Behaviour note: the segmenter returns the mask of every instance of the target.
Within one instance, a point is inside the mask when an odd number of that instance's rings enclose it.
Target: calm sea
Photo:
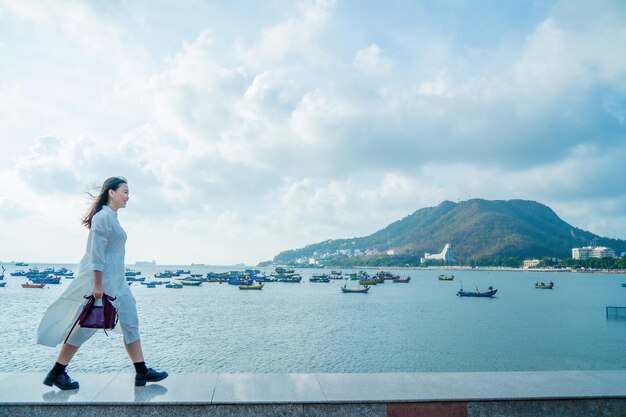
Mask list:
[[[403,276],[411,275],[410,284],[387,283],[372,288],[369,294],[344,294],[340,292],[341,280],[327,284],[307,282],[310,276],[323,270],[302,269],[303,282],[298,284],[268,283],[262,291],[242,291],[226,284],[204,283],[202,287],[186,287],[180,290],[161,288],[149,289],[135,283],[131,287],[138,301],[143,346],[148,365],[174,372],[285,373],[338,372],[500,371],[626,369],[626,320],[606,320],[605,306],[626,306],[626,275],[488,271],[453,271],[457,278],[451,282],[437,280],[438,270],[390,270]],[[24,289],[19,286],[26,279],[8,276],[15,268],[5,263],[7,286],[0,289],[0,303],[3,318],[0,322],[0,372],[47,371],[53,363],[58,350],[35,345],[36,328],[45,309],[67,287],[69,280],[43,289]],[[82,347],[71,365],[72,371],[90,372],[133,371],[118,333],[106,336],[101,331]],[[456,297],[460,282],[467,289],[494,287],[500,290],[493,299]],[[147,277],[161,270],[184,268],[175,266],[138,267]],[[551,281],[556,283],[554,290],[536,290],[535,281]],[[191,267],[192,273],[221,272],[223,268]],[[66,265],[76,271],[77,265]]]

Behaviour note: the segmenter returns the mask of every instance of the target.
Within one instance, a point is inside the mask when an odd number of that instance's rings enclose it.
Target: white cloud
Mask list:
[[[375,43],[374,43],[365,48],[358,50],[355,55],[355,67],[362,72],[372,75],[380,76],[386,74],[388,74],[393,67],[393,64],[391,60],[383,56],[381,48]]]
[[[264,29],[253,46],[248,47],[241,45],[238,49],[239,56],[246,66],[254,70],[261,71],[275,64],[280,63],[291,55],[296,56],[306,62],[314,62],[324,58],[322,50],[317,43],[319,34],[323,30],[331,16],[331,13],[335,6],[335,0],[311,0],[298,3],[298,14],[292,16],[284,22],[272,25]]]

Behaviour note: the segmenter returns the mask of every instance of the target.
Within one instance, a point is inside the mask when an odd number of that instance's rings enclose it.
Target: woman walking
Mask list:
[[[62,344],[55,364],[44,380],[45,385],[58,387],[63,390],[78,389],[80,385],[66,373],[66,367],[81,345],[96,333],[96,329],[73,327],[85,303],[84,295],[92,295],[97,299],[101,299],[105,293],[116,298],[113,303],[119,313],[119,322],[115,329],[122,332],[126,349],[136,371],[135,386],[142,386],[149,382],[156,382],[165,379],[169,374],[146,367],[141,346],[135,298],[126,282],[124,256],[127,235],[118,222],[117,215],[118,210],[125,207],[129,198],[129,191],[127,181],[124,177],[111,177],[104,182],[99,193],[82,222],[89,230],[86,252],[80,263],[78,274],[58,300],[49,306],[39,325],[37,343],[52,347]]]

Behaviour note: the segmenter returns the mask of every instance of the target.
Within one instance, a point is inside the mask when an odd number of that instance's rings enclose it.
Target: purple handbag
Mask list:
[[[77,324],[81,327],[88,328],[103,329],[107,335],[106,330],[111,330],[116,326],[118,319],[118,314],[116,309],[111,302],[117,299],[106,294],[104,294],[102,298],[102,306],[95,305],[96,300],[93,295],[83,297],[88,300],[84,306],[78,318],[70,330],[65,340],[66,343],[74,328]]]
[[[110,330],[114,328],[117,323],[118,319],[117,311],[111,302],[116,299],[106,294],[104,294],[102,300],[102,305],[100,306],[95,305],[95,298],[93,295],[84,297],[89,300],[78,318],[78,323],[80,327]]]

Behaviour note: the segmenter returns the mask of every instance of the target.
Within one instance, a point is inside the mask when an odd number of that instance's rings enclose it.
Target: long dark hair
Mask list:
[[[93,216],[101,210],[103,206],[108,203],[109,195],[109,190],[115,191],[123,184],[127,184],[127,180],[122,177],[111,177],[105,180],[98,194],[95,196],[92,195],[93,203],[90,209],[86,215],[82,220],[82,224],[89,229],[91,228],[91,223]]]

